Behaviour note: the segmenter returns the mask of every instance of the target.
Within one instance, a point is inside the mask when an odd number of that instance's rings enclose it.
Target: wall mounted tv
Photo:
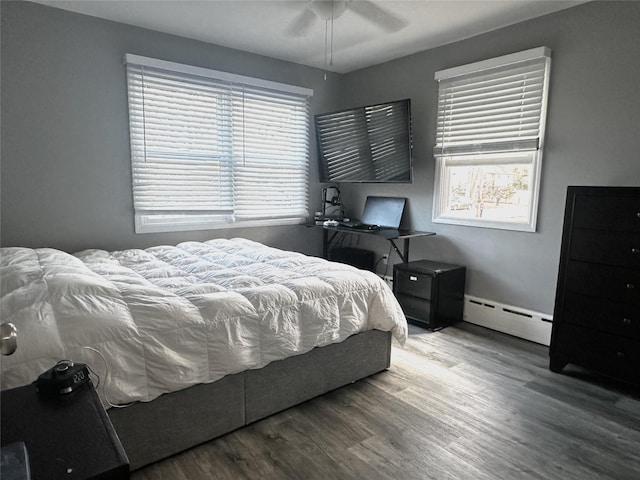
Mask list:
[[[350,109],[337,112],[315,115],[315,121],[321,182],[384,183],[412,183],[412,148],[410,99],[391,102]]]

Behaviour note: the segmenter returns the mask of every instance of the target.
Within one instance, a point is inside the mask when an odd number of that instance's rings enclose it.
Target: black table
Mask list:
[[[328,250],[338,234],[343,233],[358,235],[372,236],[385,239],[390,243],[404,264],[409,261],[409,253],[410,239],[418,237],[432,236],[437,235],[433,232],[428,232],[399,229],[385,228],[381,228],[377,230],[366,230],[341,226],[310,225],[312,226],[323,229],[323,257],[328,259]],[[403,250],[401,251],[395,242],[397,240],[403,240]]]
[[[1,392],[1,445],[4,446],[21,441],[25,443],[29,460],[32,480],[55,480],[59,479],[72,480],[129,480],[129,462],[122,446],[92,384],[88,383],[72,393],[52,399],[43,399],[37,395],[34,384]]]

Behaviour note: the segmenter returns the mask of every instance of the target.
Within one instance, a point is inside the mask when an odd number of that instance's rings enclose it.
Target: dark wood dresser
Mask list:
[[[550,370],[560,372],[569,362],[633,384],[640,385],[640,187],[577,187],[568,187],[550,351]]]

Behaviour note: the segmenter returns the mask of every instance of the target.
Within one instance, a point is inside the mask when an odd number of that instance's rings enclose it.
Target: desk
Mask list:
[[[111,480],[129,480],[129,465],[127,457],[91,383],[87,383],[78,390],[55,399],[42,399],[38,395],[33,384],[1,392],[2,409],[1,414],[2,425],[1,436],[2,446],[21,441],[26,445],[33,480],[86,480],[90,479]]]
[[[312,226],[323,229],[323,257],[328,259],[328,252],[331,245],[339,233],[344,233],[356,235],[372,236],[385,239],[390,243],[404,264],[409,261],[409,244],[411,238],[436,235],[434,232],[427,232],[398,229],[382,228],[378,230],[363,230],[339,226],[310,225]],[[396,244],[395,240],[403,240],[403,250],[401,251]]]

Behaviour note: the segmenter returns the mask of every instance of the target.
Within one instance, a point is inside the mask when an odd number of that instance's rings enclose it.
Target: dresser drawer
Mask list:
[[[640,268],[640,233],[621,232],[617,232],[597,230],[575,229],[572,237],[570,251],[570,259],[588,262],[594,262],[633,268]]]
[[[573,208],[573,227],[595,229],[619,231],[640,232],[640,197],[637,193],[633,194],[630,189],[628,194],[610,195],[576,195]]]
[[[640,306],[640,270],[574,261],[569,261],[567,266],[565,287],[567,292],[571,292]]]
[[[557,340],[554,354],[564,355],[570,363],[574,363],[601,373],[631,382],[637,383],[640,376],[640,342],[614,335],[608,334],[585,328],[567,324],[562,324],[555,335]]]
[[[636,340],[640,340],[640,306],[637,306],[569,293],[567,293],[565,299],[562,315],[562,321],[570,324],[587,327],[592,329],[627,337]]]

